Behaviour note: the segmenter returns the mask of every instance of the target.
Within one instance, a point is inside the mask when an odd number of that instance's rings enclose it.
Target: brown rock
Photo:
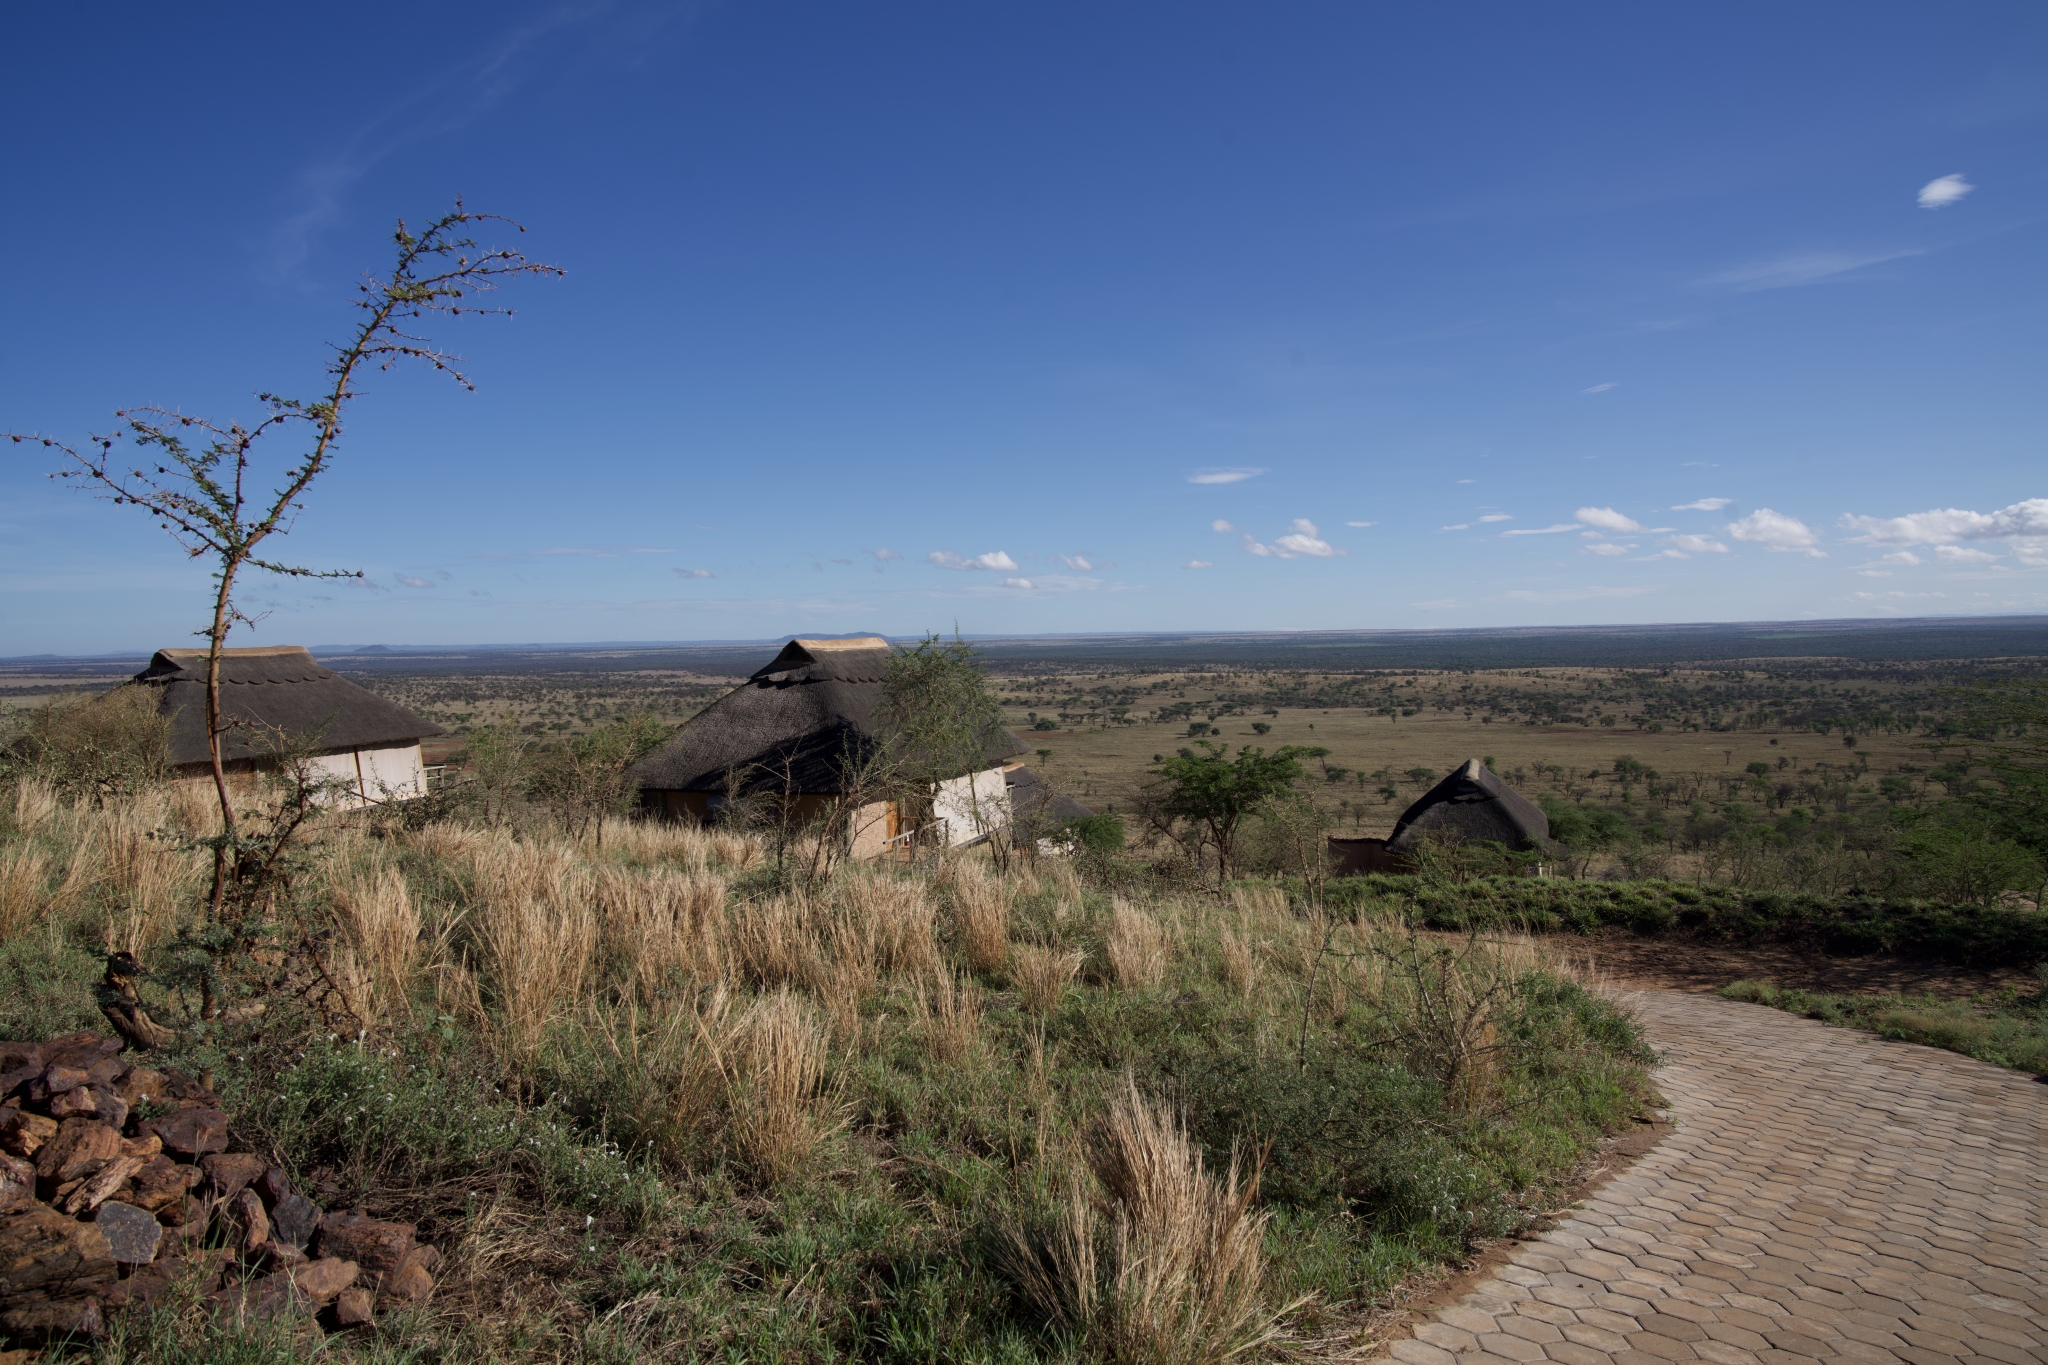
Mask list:
[[[318,1249],[322,1256],[354,1260],[367,1275],[380,1276],[396,1271],[414,1250],[416,1233],[413,1225],[372,1219],[356,1213],[329,1216],[324,1219],[319,1232]]]
[[[150,1214],[126,1204],[108,1203],[101,1206],[95,1219],[95,1225],[105,1237],[111,1257],[117,1262],[132,1265],[146,1265],[154,1259],[163,1239],[163,1229]]]
[[[202,1177],[198,1168],[180,1164],[160,1154],[144,1158],[144,1165],[131,1177],[129,1186],[114,1197],[156,1215],[177,1201]]]
[[[257,1247],[248,1259],[253,1264],[259,1265],[266,1270],[275,1270],[307,1264],[308,1258],[304,1251],[277,1240],[273,1238]]]
[[[85,1068],[54,1063],[47,1066],[42,1075],[46,1095],[54,1096],[65,1094],[88,1083],[89,1075]]]
[[[152,1157],[162,1152],[161,1139],[155,1135],[139,1138],[124,1138],[122,1142],[121,1154]]]
[[[372,1320],[374,1301],[370,1292],[365,1289],[353,1287],[342,1290],[337,1297],[334,1308],[334,1317],[338,1325],[345,1327],[365,1324]]]
[[[8,1072],[30,1066],[40,1069],[45,1063],[42,1047],[39,1043],[17,1041],[0,1041],[0,1072]]]
[[[139,1135],[156,1134],[166,1150],[191,1158],[224,1151],[227,1143],[227,1117],[220,1109],[194,1106],[148,1121]]]
[[[95,1103],[93,1116],[118,1130],[126,1123],[130,1110],[129,1104],[108,1090],[94,1089]]]
[[[226,1215],[234,1232],[233,1244],[246,1255],[253,1253],[262,1245],[270,1241],[269,1219],[258,1195],[251,1189],[244,1189],[225,1204]]]
[[[379,1306],[390,1304],[401,1305],[422,1302],[434,1289],[433,1278],[423,1262],[422,1252],[428,1249],[416,1247],[396,1271],[386,1277],[378,1293]]]
[[[300,1293],[313,1303],[324,1306],[356,1282],[360,1268],[352,1261],[335,1258],[320,1258],[292,1268],[287,1272]]]
[[[61,1121],[67,1118],[83,1116],[95,1116],[98,1108],[98,1098],[90,1087],[80,1086],[53,1095],[47,1106],[47,1111],[52,1118]]]
[[[302,1195],[293,1194],[280,1202],[270,1210],[273,1239],[300,1249],[309,1245],[320,1227],[323,1217],[320,1208]]]
[[[116,1267],[104,1236],[93,1224],[79,1222],[40,1204],[23,1213],[0,1218],[0,1300],[30,1290],[60,1291],[76,1283],[111,1278]]]
[[[65,1338],[98,1337],[105,1331],[100,1301],[94,1296],[51,1298],[41,1295],[29,1295],[9,1302],[0,1312],[0,1327],[11,1341],[46,1342]]]
[[[238,1194],[261,1176],[266,1166],[262,1159],[248,1153],[220,1153],[203,1157],[198,1165],[206,1174],[208,1191],[220,1198],[228,1199]]]
[[[274,1209],[278,1203],[287,1198],[293,1193],[289,1179],[282,1168],[270,1167],[253,1183],[267,1210]]]
[[[0,1213],[12,1213],[26,1208],[35,1202],[36,1173],[32,1164],[11,1155],[0,1154]]]
[[[13,1096],[19,1092],[25,1094],[28,1083],[40,1079],[42,1068],[40,1063],[7,1070],[0,1071],[0,1097]]]
[[[96,1173],[87,1179],[58,1206],[65,1213],[75,1215],[95,1209],[102,1205],[134,1175],[147,1164],[147,1158],[128,1156],[115,1156]]]
[[[161,1100],[167,1094],[167,1083],[163,1073],[139,1066],[130,1068],[114,1084],[112,1089],[132,1107],[147,1101]]]
[[[41,1056],[45,1065],[60,1064],[84,1069],[103,1057],[112,1055],[120,1050],[121,1044],[119,1038],[109,1038],[92,1031],[82,1031],[50,1040],[41,1046]]]
[[[17,1110],[0,1127],[0,1148],[15,1156],[26,1158],[34,1157],[38,1150],[57,1135],[59,1126],[57,1122],[44,1116]]]
[[[110,1088],[130,1067],[124,1058],[117,1053],[99,1059],[86,1068],[87,1084],[102,1089]]]
[[[38,1149],[35,1160],[38,1174],[42,1179],[60,1185],[94,1173],[120,1153],[121,1137],[117,1130],[97,1120],[72,1117],[62,1122],[56,1135]]]

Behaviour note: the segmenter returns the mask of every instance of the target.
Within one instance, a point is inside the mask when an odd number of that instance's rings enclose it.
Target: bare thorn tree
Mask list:
[[[470,234],[479,223],[499,222],[523,233],[521,226],[497,215],[471,213],[460,202],[416,233],[401,220],[395,230],[396,260],[388,276],[365,275],[355,304],[364,314],[350,342],[337,348],[326,369],[330,382],[324,394],[310,401],[260,393],[265,415],[251,425],[218,423],[153,406],[118,410],[121,429],[76,447],[51,438],[8,433],[16,444],[26,440],[60,451],[71,464],[51,477],[79,480],[97,496],[140,508],[193,558],[211,560],[214,587],[211,622],[200,634],[208,640],[206,726],[212,775],[225,829],[216,842],[208,915],[218,915],[230,882],[237,880],[242,842],[223,760],[224,738],[233,725],[220,714],[220,660],[234,624],[255,624],[234,603],[239,575],[249,567],[292,578],[361,577],[360,571],[312,569],[265,555],[265,541],[290,532],[310,487],[333,463],[342,434],[344,409],[358,396],[358,377],[368,368],[387,370],[405,360],[419,361],[474,390],[453,356],[409,328],[432,315],[506,314],[511,311],[475,302],[508,275],[562,275],[558,267],[532,262],[517,250],[482,247]],[[297,432],[304,442],[268,493],[257,491],[264,480],[254,463],[259,442]],[[134,448],[115,452],[124,440]]]

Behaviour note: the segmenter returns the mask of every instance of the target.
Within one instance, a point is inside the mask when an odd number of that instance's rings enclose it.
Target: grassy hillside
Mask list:
[[[213,962],[220,1016],[200,1019],[200,980],[223,938],[202,916],[207,808],[154,790],[94,809],[26,779],[0,795],[0,1037],[102,1027],[93,982],[109,948],[132,949],[147,966],[142,1003],[180,1036],[152,1062],[212,1073],[243,1143],[328,1200],[411,1222],[448,1257],[429,1304],[329,1340],[328,1359],[523,1360],[753,1359],[1202,1361],[1248,1344],[1315,1354],[1345,1350],[1401,1281],[1527,1223],[1590,1145],[1648,1104],[1647,1057],[1633,1023],[1512,932],[1447,940],[1405,928],[1395,899],[1356,898],[1357,916],[1305,917],[1271,886],[1203,896],[1127,874],[1117,895],[1062,860],[998,869],[979,856],[850,869],[808,884],[747,838],[633,823],[575,840],[528,811],[517,829],[456,820],[414,827],[324,816],[233,952]],[[284,1360],[306,1347],[288,1324],[236,1333],[188,1297],[78,1353],[110,1360]]]

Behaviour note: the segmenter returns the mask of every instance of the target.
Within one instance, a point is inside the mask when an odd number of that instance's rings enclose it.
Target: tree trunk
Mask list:
[[[208,634],[209,646],[206,710],[207,739],[211,771],[223,820],[222,840],[215,847],[213,875],[208,908],[210,917],[218,917],[222,906],[227,878],[229,850],[235,842],[237,831],[235,810],[225,775],[222,747],[223,727],[220,704],[220,676],[221,658],[229,625],[229,603],[234,565],[224,566],[217,592],[212,626]]]

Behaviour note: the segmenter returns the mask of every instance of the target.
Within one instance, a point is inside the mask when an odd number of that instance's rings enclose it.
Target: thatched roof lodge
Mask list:
[[[1551,848],[1548,818],[1540,807],[1518,793],[1479,759],[1471,759],[1448,775],[1405,810],[1388,838],[1331,836],[1328,844],[1337,864],[1337,875],[1413,871],[1416,847],[1426,839],[1440,839],[1455,843],[1488,842],[1516,851]]]
[[[221,664],[221,711],[230,728],[223,737],[223,757],[231,772],[247,773],[273,765],[285,747],[309,746],[315,773],[342,788],[341,803],[351,805],[408,799],[426,794],[420,739],[445,734],[443,728],[342,678],[318,664],[304,646],[224,649]],[[158,711],[169,720],[169,760],[177,779],[209,778],[211,769],[206,729],[206,649],[160,649],[132,684],[158,690]]]
[[[1518,793],[1479,759],[1470,759],[1424,794],[1402,814],[1386,844],[1389,853],[1410,854],[1424,838],[1443,837],[1455,842],[1492,842],[1517,852],[1548,846],[1549,820],[1541,808]]]
[[[710,821],[738,799],[756,796],[784,801],[799,822],[827,815],[861,792],[863,776],[885,743],[877,730],[892,651],[885,640],[871,636],[848,639],[793,638],[749,679],[688,721],[668,743],[630,770],[639,783],[644,806],[672,818]],[[920,833],[953,846],[974,842],[1009,824],[1005,761],[1026,751],[1016,736],[1005,729],[984,754],[980,766],[942,781],[925,811],[895,800],[866,801],[847,813],[854,856],[873,856]]]

